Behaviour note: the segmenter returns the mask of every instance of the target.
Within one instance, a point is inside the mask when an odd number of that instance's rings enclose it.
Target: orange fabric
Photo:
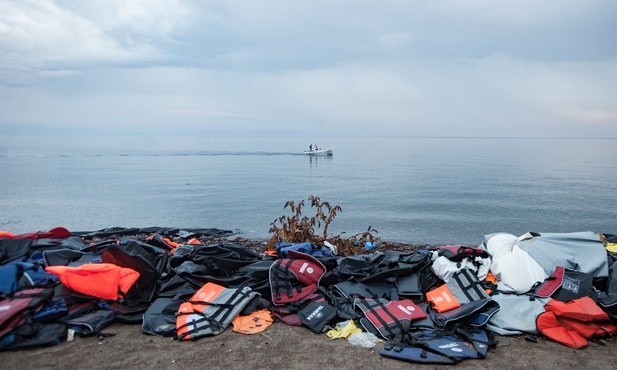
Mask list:
[[[495,285],[497,284],[497,280],[495,276],[489,271],[487,275],[484,280]],[[487,288],[486,287],[485,292],[490,295],[493,293],[493,289],[489,288]]]
[[[538,331],[550,339],[573,348],[582,348],[587,346],[587,339],[597,336],[604,336],[617,334],[617,326],[611,323],[607,314],[589,297],[583,297],[571,301],[565,302],[554,300],[550,301],[545,307],[546,311],[537,317],[536,323]]]
[[[497,280],[495,276],[494,276],[492,272],[488,272],[488,273],[485,279],[488,282],[495,284],[497,284]]]
[[[432,303],[434,309],[440,313],[448,311],[461,306],[460,302],[455,298],[449,288],[445,284],[426,293],[426,297],[428,301]]]
[[[260,310],[259,311],[255,311],[248,315],[244,316],[238,316],[234,318],[231,322],[233,326],[233,331],[244,334],[256,334],[262,332],[273,323],[273,318],[269,310]]]
[[[601,309],[590,297],[581,297],[581,298],[566,302],[556,300],[552,300],[545,305],[545,310],[554,312],[556,316],[566,317],[583,321],[609,320],[608,314]]]
[[[12,238],[16,235],[13,233],[8,231],[4,231],[0,230],[0,238]]]
[[[209,302],[213,302],[216,297],[225,289],[224,287],[214,283],[208,282],[201,288],[191,297],[190,301],[182,304],[179,308],[179,313],[185,314],[195,312],[202,312],[209,304]]]
[[[617,326],[609,322],[582,322],[578,320],[572,319],[565,317],[559,317],[558,319],[560,324],[569,330],[575,331],[585,338],[589,339],[595,336],[600,336],[613,335],[617,334]]]
[[[182,244],[177,243],[166,237],[163,237],[163,239],[167,245],[168,245],[173,248],[176,248]]]
[[[585,348],[588,344],[586,339],[575,331],[568,330],[566,327],[561,326],[557,318],[553,312],[548,311],[543,313],[537,317],[536,324],[539,332],[548,338],[554,341],[572,348]]]
[[[44,238],[49,238],[60,239],[67,238],[71,236],[70,231],[63,227],[57,227],[45,232],[39,231],[39,232],[20,234],[14,236],[14,238],[19,239],[32,239],[34,240]]]
[[[183,340],[191,340],[191,335],[185,335],[189,330],[188,324],[190,319],[192,321],[191,314],[197,312],[202,313],[209,304],[209,302],[213,302],[220,293],[226,288],[214,283],[208,282],[193,295],[190,300],[181,304],[179,308],[176,320],[177,335]]]
[[[187,244],[195,245],[199,245],[202,244],[200,240],[196,238],[191,238],[191,239],[187,241]]]
[[[263,255],[265,255],[273,257],[277,257],[278,255],[276,251],[274,250],[267,250],[265,251],[264,251]]]
[[[45,268],[46,271],[59,276],[62,284],[80,293],[99,298],[106,299],[115,300],[121,297],[118,292],[126,293],[137,280],[140,275],[138,272],[129,268],[124,268],[108,263],[90,263],[78,267],[60,266],[49,266]]]

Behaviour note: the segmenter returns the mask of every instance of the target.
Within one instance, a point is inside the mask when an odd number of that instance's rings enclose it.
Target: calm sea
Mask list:
[[[2,138],[0,142],[0,229],[21,233],[63,226],[73,231],[94,230],[115,226],[134,227],[161,226],[188,227],[211,227],[234,230],[246,237],[267,237],[270,224],[278,217],[289,213],[283,207],[287,200],[300,201],[312,194],[343,208],[330,226],[331,234],[350,235],[364,231],[371,225],[383,240],[435,244],[448,243],[479,244],[486,233],[507,232],[519,235],[528,231],[545,232],[591,231],[617,233],[617,140],[589,139],[357,138],[103,138],[22,137]],[[333,157],[311,158],[300,153],[310,145],[336,148]],[[312,216],[310,207],[306,206],[304,215]]]

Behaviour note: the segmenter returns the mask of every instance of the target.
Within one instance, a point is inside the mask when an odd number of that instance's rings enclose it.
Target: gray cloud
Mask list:
[[[394,1],[385,5],[367,1],[340,2],[234,1],[174,1],[162,0],[89,2],[0,0],[0,134],[45,125],[72,130],[96,130],[99,126],[166,132],[179,129],[206,134],[271,134],[457,136],[617,136],[617,42],[613,36],[617,33],[617,3],[606,1],[447,1]]]

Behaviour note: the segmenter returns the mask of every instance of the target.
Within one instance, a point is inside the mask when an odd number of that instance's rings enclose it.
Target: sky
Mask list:
[[[54,135],[86,134],[244,136],[524,137],[617,137],[617,2],[613,0],[474,0],[312,1],[104,0],[0,0],[0,136],[39,134]]]

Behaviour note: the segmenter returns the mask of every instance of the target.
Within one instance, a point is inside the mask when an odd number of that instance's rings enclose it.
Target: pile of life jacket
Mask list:
[[[522,240],[500,233],[480,246],[445,245],[404,252],[374,248],[365,255],[339,256],[331,244],[320,246],[313,243],[278,243],[275,253],[266,253],[227,241],[230,232],[216,229],[112,228],[93,232],[71,233],[63,228],[25,234],[0,233],[0,350],[12,350],[57,344],[75,337],[106,336],[112,323],[140,324],[143,334],[167,336],[183,341],[218,335],[229,328],[245,335],[264,331],[275,320],[322,334],[344,322],[353,322],[353,327],[386,342],[379,351],[381,356],[414,363],[454,364],[464,360],[484,358],[495,345],[494,333],[505,335],[527,333],[541,334],[560,343],[578,348],[599,337],[617,334],[614,323],[617,304],[617,265],[611,263],[610,268],[580,261],[584,269],[547,263],[529,249],[529,238],[539,239],[539,234]],[[612,263],[612,253],[604,252]]]

